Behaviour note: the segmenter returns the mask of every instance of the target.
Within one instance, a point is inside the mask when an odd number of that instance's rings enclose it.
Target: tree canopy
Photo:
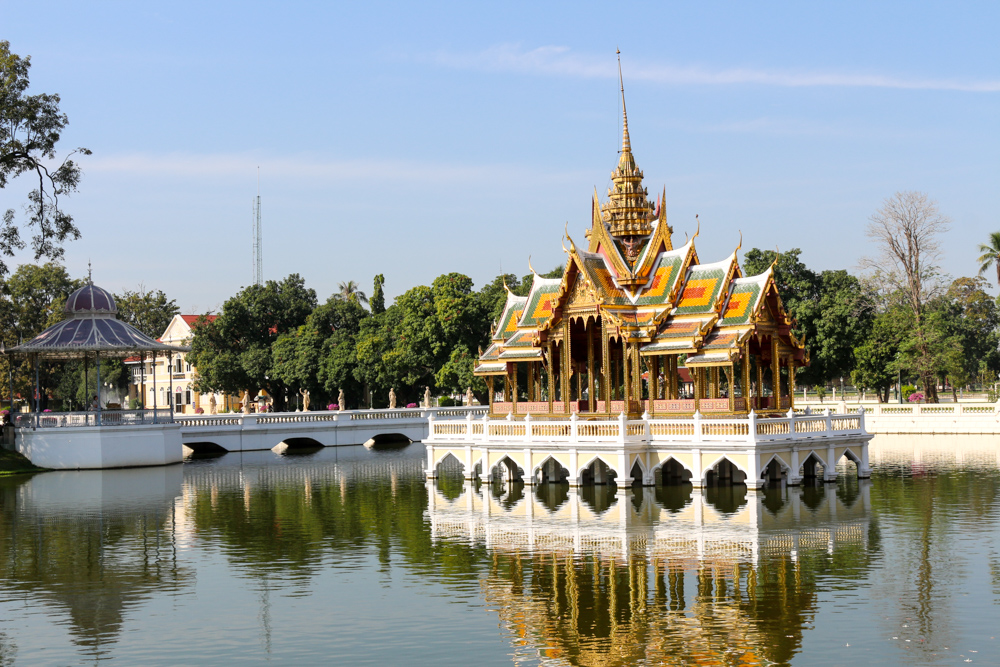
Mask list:
[[[63,255],[63,242],[79,238],[80,234],[70,214],[60,208],[60,198],[76,191],[81,175],[80,167],[72,158],[77,153],[90,155],[88,148],[78,148],[59,162],[56,156],[56,148],[69,117],[59,109],[60,97],[56,94],[28,94],[29,82],[30,56],[21,57],[11,52],[9,42],[0,40],[0,190],[19,176],[30,175],[37,183],[37,187],[30,191],[24,210],[27,215],[27,226],[32,229],[31,244],[35,260],[43,258],[57,259]],[[0,254],[9,257],[26,246],[17,223],[15,209],[5,210],[0,228]],[[0,275],[7,273],[7,264],[0,260]]]

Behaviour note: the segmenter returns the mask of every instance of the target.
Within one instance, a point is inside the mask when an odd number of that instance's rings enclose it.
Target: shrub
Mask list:
[[[406,406],[406,408],[416,408],[418,407],[416,403],[408,403]]]
[[[340,409],[339,404],[333,403],[327,405],[327,410],[330,411],[336,411]]]
[[[822,404],[827,394],[825,387],[816,387],[816,394]]]
[[[903,400],[909,400],[910,395],[916,392],[916,387],[912,385],[903,385],[901,389]]]
[[[457,405],[456,400],[449,396],[443,396],[438,399],[438,407],[451,407]]]
[[[204,414],[204,409],[200,407],[199,407],[194,410],[195,414]]]

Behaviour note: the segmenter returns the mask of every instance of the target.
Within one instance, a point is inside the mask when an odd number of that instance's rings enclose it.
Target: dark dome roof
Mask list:
[[[115,315],[118,311],[115,301],[111,293],[104,289],[92,284],[88,284],[74,292],[67,298],[65,309],[66,315],[75,316],[93,314],[102,314]]]

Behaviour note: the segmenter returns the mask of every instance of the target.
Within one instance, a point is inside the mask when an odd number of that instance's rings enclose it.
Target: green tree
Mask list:
[[[59,198],[76,191],[81,175],[80,167],[72,158],[75,153],[89,155],[90,151],[82,147],[73,151],[60,162],[56,162],[56,148],[61,132],[68,123],[68,117],[59,110],[60,95],[41,93],[28,96],[30,56],[23,58],[11,52],[9,41],[0,41],[0,189],[19,176],[29,174],[39,185],[29,193],[25,209],[28,216],[27,225],[34,230],[31,242],[35,260],[43,258],[57,259],[63,255],[62,242],[79,238],[80,234],[71,215],[60,208]],[[9,209],[4,213],[0,234],[0,253],[8,257],[26,246],[15,222],[15,209]],[[7,265],[0,260],[0,276],[7,273]]]
[[[333,297],[344,300],[352,300],[362,304],[368,304],[368,299],[364,292],[360,290],[358,284],[352,280],[338,283],[338,291]]]
[[[28,341],[48,327],[64,319],[64,305],[68,295],[83,285],[83,280],[73,280],[62,265],[54,262],[49,262],[42,265],[26,264],[20,266],[4,280],[0,280],[0,327],[4,344],[9,347]],[[0,371],[6,379],[8,371],[13,370],[14,392],[24,397],[32,396],[35,380],[32,365],[27,360],[4,356],[0,361]],[[39,364],[39,382],[43,390],[52,389],[62,384],[61,376],[65,373],[74,371],[75,365],[56,362]],[[3,393],[9,401],[9,382],[3,381]]]
[[[374,283],[372,295],[369,304],[373,315],[377,315],[385,311],[386,307],[383,287],[385,282],[383,274],[377,274],[374,279]]]
[[[982,276],[988,271],[991,266],[995,267],[997,275],[997,284],[1000,285],[1000,232],[992,232],[989,237],[989,244],[979,244],[978,250],[981,254],[976,260],[979,265],[979,275]]]
[[[118,309],[118,319],[131,325],[148,336],[155,339],[162,335],[175,315],[180,312],[175,300],[167,298],[166,294],[161,290],[148,290],[141,283],[136,290],[126,290],[114,296]]]
[[[896,381],[897,377],[900,346],[908,326],[904,313],[898,308],[892,311],[877,314],[866,337],[854,350],[855,363],[851,376],[853,384],[858,387],[876,391],[880,403],[888,402],[888,391]]]
[[[280,282],[268,281],[263,285],[250,285],[224,303],[221,313],[213,321],[199,320],[191,351],[186,358],[198,368],[197,391],[239,394],[246,390],[253,396],[258,389],[265,389],[274,400],[276,409],[284,409],[288,385],[271,372],[273,367],[272,347],[281,335],[294,331],[304,324],[316,306],[315,290],[306,287],[299,274],[292,274]]]

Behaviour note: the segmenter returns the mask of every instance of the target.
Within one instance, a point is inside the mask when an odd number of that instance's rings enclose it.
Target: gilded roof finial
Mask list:
[[[529,254],[528,261],[528,266],[531,273],[537,276],[538,275],[537,273],[532,266],[531,261],[531,257]]]
[[[623,112],[623,127],[622,152],[630,152],[630,141],[628,129],[626,105],[625,100],[621,65],[620,58],[620,50],[616,48],[616,52],[618,59],[618,63],[620,86],[621,97]]]
[[[565,224],[564,235],[565,233],[565,239],[570,241],[570,250],[566,252],[576,253],[575,245],[572,239],[568,233],[568,220]],[[565,252],[565,245],[562,246]]]
[[[91,262],[88,258],[88,284],[92,284],[92,269]]]
[[[776,253],[774,260],[769,268],[775,268],[777,263],[780,256],[780,251],[777,245],[775,249]]]
[[[735,251],[734,250],[734,254],[738,252],[741,249],[742,245],[742,241],[743,239],[741,230],[739,230],[740,240],[738,245]]]
[[[697,238],[700,233],[700,221],[699,216],[700,215],[696,214],[696,220],[697,226],[695,234],[691,237],[691,241],[692,241],[696,238]]]

